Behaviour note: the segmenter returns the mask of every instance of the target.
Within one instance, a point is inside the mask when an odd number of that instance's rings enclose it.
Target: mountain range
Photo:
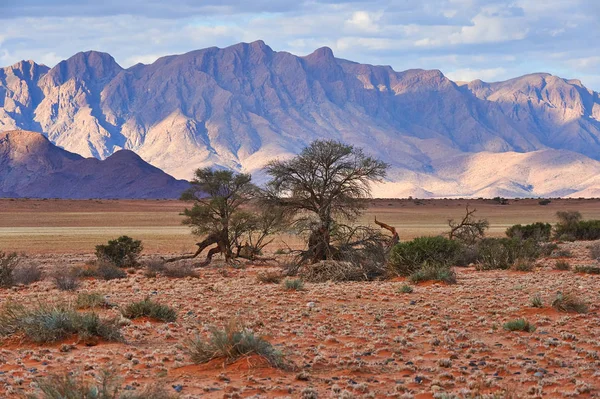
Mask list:
[[[174,179],[159,169],[148,164],[132,151],[124,150],[116,152],[104,160],[83,157],[57,147],[39,133],[19,130],[0,133],[0,197],[63,198],[79,199],[96,198],[179,198],[182,192],[190,186],[188,182]]]
[[[374,195],[384,197],[409,196],[425,197],[484,196],[530,197],[535,196],[600,196],[600,96],[577,81],[540,73],[495,83],[451,81],[438,70],[409,70],[397,73],[391,67],[361,64],[338,58],[325,46],[304,57],[273,50],[261,41],[237,44],[223,49],[214,47],[161,58],[149,65],[138,64],[124,70],[109,54],[91,51],[79,53],[51,68],[27,60],[0,70],[0,131],[20,129],[42,133],[55,145],[82,156],[108,160],[121,149],[132,150],[149,163],[178,178],[190,178],[197,167],[210,166],[250,172],[262,182],[261,166],[274,157],[290,157],[315,139],[337,139],[360,147],[391,165],[387,183],[374,187]]]

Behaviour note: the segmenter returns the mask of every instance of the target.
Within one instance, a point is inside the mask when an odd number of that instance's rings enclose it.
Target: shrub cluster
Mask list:
[[[116,319],[103,320],[94,312],[80,313],[70,306],[62,305],[45,305],[41,304],[37,307],[28,309],[19,304],[9,303],[0,311],[0,336],[6,336],[18,333],[35,342],[56,342],[76,334],[84,341],[95,337],[104,339],[108,341],[120,341],[122,337]]]
[[[155,320],[167,322],[174,322],[177,316],[176,311],[172,308],[168,306],[160,304],[149,299],[150,298],[145,298],[144,300],[127,305],[121,312],[125,318],[133,319],[143,317],[148,317]]]
[[[408,276],[418,270],[425,266],[434,267],[449,267],[453,265],[459,256],[461,249],[461,245],[457,242],[441,236],[423,237],[416,238],[412,241],[402,242],[394,246],[390,255],[390,261],[391,271],[395,274],[403,276]]]
[[[525,265],[538,258],[545,252],[543,247],[535,239],[528,239],[524,240],[516,238],[487,238],[478,243],[477,248],[477,262],[476,269],[481,270],[508,269],[512,267],[517,263]]]
[[[576,211],[560,211],[556,213],[559,220],[555,227],[555,238],[567,241],[582,240],[595,240],[600,239],[600,220],[582,220],[582,215]]]
[[[99,261],[107,261],[118,267],[133,267],[138,265],[137,259],[143,248],[142,244],[140,240],[135,240],[127,236],[122,236],[114,240],[109,240],[107,245],[96,245],[96,255]]]
[[[18,284],[28,285],[34,282],[39,281],[42,277],[42,273],[38,265],[31,263],[24,263],[22,258],[15,253],[7,253],[0,251],[0,288],[8,288]]]
[[[507,229],[506,234],[509,238],[532,239],[539,241],[549,241],[551,236],[552,226],[548,223],[536,222],[536,223],[525,225],[518,224],[511,227]]]

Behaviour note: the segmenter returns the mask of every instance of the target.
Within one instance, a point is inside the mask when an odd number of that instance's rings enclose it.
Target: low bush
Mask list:
[[[269,362],[273,367],[285,369],[291,367],[285,361],[281,352],[277,350],[267,341],[255,335],[246,329],[240,328],[234,323],[230,323],[223,329],[211,328],[209,337],[205,338],[198,336],[187,341],[185,345],[188,353],[195,364],[202,364],[218,358],[224,358],[227,362],[232,362],[242,357],[253,355],[259,355]]]
[[[450,266],[454,264],[460,255],[461,245],[457,242],[441,236],[434,237],[420,237],[413,240],[396,244],[391,251],[389,262],[392,274],[407,276],[422,268],[425,264],[433,266]]]
[[[572,293],[564,293],[559,292],[556,297],[552,303],[552,307],[561,312],[578,313],[587,313],[589,309],[588,305],[582,300]]]
[[[177,316],[176,311],[172,308],[168,306],[160,304],[149,299],[150,298],[145,298],[144,300],[132,303],[126,306],[121,312],[123,316],[129,319],[133,319],[143,317],[148,317],[155,320],[167,322],[174,322]]]
[[[508,269],[515,264],[516,260],[523,260],[532,261],[538,258],[542,254],[542,249],[537,241],[532,239],[522,240],[515,238],[487,238],[478,243],[478,262],[476,268],[482,270]]]
[[[103,294],[92,292],[88,293],[87,292],[83,293],[79,293],[76,301],[76,305],[78,309],[107,308],[111,306],[110,305]]]
[[[556,249],[558,250],[554,250],[551,254],[552,257],[557,258],[569,258],[573,257],[573,255],[571,251],[567,249]]]
[[[33,263],[25,263],[21,262],[13,271],[13,283],[17,285],[19,284],[28,285],[41,280],[42,278],[42,272],[40,268],[37,264]]]
[[[443,282],[447,284],[454,284],[457,282],[456,278],[456,274],[452,268],[448,266],[444,265],[434,264],[425,264],[420,268],[416,270],[410,274],[409,279],[412,283],[417,283],[427,281],[436,281]]]
[[[517,320],[513,320],[506,322],[503,326],[505,330],[511,331],[515,331],[534,332],[536,328],[536,327],[524,319],[515,319]]]
[[[110,280],[126,278],[128,274],[123,270],[115,265],[106,261],[98,261],[96,269],[96,277],[105,280]]]
[[[133,267],[138,265],[137,259],[143,248],[142,244],[140,240],[135,240],[127,236],[122,236],[116,239],[108,241],[108,244],[96,246],[96,255],[99,261],[107,261],[119,267]]]
[[[101,370],[97,379],[93,381],[86,380],[81,376],[76,376],[71,372],[61,375],[55,374],[42,378],[37,381],[37,388],[38,392],[27,396],[28,399],[173,399],[176,397],[171,395],[163,388],[157,385],[150,385],[138,393],[130,391],[123,392],[121,388],[121,382],[114,372],[107,370]]]
[[[534,270],[535,266],[534,262],[528,259],[517,259],[514,264],[513,263],[512,269],[516,271],[526,272],[530,272]]]
[[[564,241],[585,240],[596,240],[600,239],[600,220],[582,220],[582,215],[576,211],[561,211],[556,213],[559,220],[555,227],[555,237]]]
[[[589,246],[589,251],[590,257],[594,260],[600,260],[600,243],[595,243]]]
[[[5,336],[15,334],[22,334],[29,340],[40,343],[60,341],[76,334],[83,340],[88,340],[95,337],[110,341],[120,341],[122,337],[116,319],[103,320],[95,313],[80,313],[67,305],[42,305],[29,309],[17,304],[7,304],[0,312],[0,335]]]
[[[591,274],[600,274],[600,266],[586,265],[578,265],[574,268],[574,272],[578,273]]]
[[[571,267],[569,263],[563,260],[559,260],[555,262],[554,269],[563,271],[570,270]]]
[[[315,283],[331,281],[368,281],[372,280],[374,276],[369,273],[370,267],[365,268],[360,262],[353,262],[329,260],[326,260],[315,263],[310,263],[300,266],[297,273],[302,280]]]
[[[517,238],[525,240],[529,239],[533,239],[537,241],[548,241],[551,235],[552,227],[549,223],[536,222],[536,223],[525,225],[520,224],[514,225],[506,230],[506,235],[510,238]]]
[[[7,253],[0,251],[0,287],[4,288],[8,288],[14,286],[14,278],[13,273],[16,268],[18,264],[20,259],[16,253]]]
[[[300,279],[286,279],[284,282],[284,286],[286,290],[291,290],[300,291],[304,289],[304,284],[302,280]]]
[[[54,281],[56,288],[62,291],[74,291],[80,286],[78,270],[62,268],[55,270],[52,274],[52,278]]]
[[[167,277],[176,278],[184,278],[189,277],[198,278],[199,275],[192,264],[166,264],[162,270],[162,274]]]

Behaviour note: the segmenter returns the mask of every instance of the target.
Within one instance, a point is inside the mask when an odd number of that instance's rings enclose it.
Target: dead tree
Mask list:
[[[448,222],[450,229],[448,236],[450,240],[457,240],[467,245],[471,245],[485,236],[485,231],[489,226],[487,219],[475,219],[473,216],[477,210],[475,209],[470,210],[468,204],[466,207],[466,213],[460,222],[457,222],[453,219],[449,219]]]
[[[382,222],[378,221],[376,217],[375,218],[375,224],[376,224],[382,228],[387,230],[391,232],[392,236],[389,242],[388,247],[388,252],[392,248],[397,244],[399,243],[399,235],[396,229],[393,227],[389,225]]]

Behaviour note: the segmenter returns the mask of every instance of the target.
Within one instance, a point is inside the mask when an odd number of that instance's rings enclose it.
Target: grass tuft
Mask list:
[[[452,268],[446,266],[436,265],[424,265],[419,269],[415,271],[409,276],[409,280],[413,283],[417,283],[427,281],[438,281],[443,282],[449,284],[455,284],[457,281],[456,274]]]
[[[242,357],[253,355],[259,355],[268,361],[273,367],[285,369],[289,367],[280,351],[276,350],[269,342],[249,331],[240,327],[235,323],[230,323],[223,329],[219,329],[214,327],[210,328],[210,333],[209,337],[205,338],[198,336],[187,341],[185,345],[188,353],[195,364],[202,364],[218,358],[223,358],[230,363]]]
[[[412,286],[408,285],[409,284],[404,284],[399,288],[399,292],[402,293],[410,294],[411,293],[414,291]]]
[[[588,305],[582,300],[572,293],[564,293],[559,292],[556,297],[552,303],[552,307],[561,312],[576,313],[588,313],[589,309]]]
[[[144,300],[132,303],[126,306],[121,312],[123,316],[129,319],[133,319],[143,317],[148,317],[155,320],[166,322],[174,322],[177,317],[176,311],[171,307],[157,303],[146,297]]]
[[[300,291],[304,289],[304,284],[302,280],[300,279],[286,279],[284,282],[284,286],[286,290],[291,290]]]
[[[565,271],[570,270],[571,266],[570,266],[569,262],[562,260],[558,260],[555,262],[554,269],[559,270]]]
[[[89,293],[85,292],[83,293],[79,293],[76,301],[76,305],[78,309],[86,309],[103,308],[107,308],[111,306],[106,300],[104,295],[100,293],[94,292]]]
[[[533,296],[530,301],[531,306],[535,308],[542,308],[543,306],[543,302],[541,296],[538,294],[537,294]]]
[[[21,333],[31,341],[40,343],[60,341],[74,335],[78,335],[81,340],[88,340],[95,337],[104,339],[108,341],[121,341],[122,337],[116,319],[103,320],[95,313],[80,313],[67,305],[42,305],[29,309],[21,305],[11,303],[4,306],[0,314],[0,336],[5,336]]]
[[[507,322],[503,325],[504,329],[510,331],[517,331],[534,332],[536,328],[533,324],[530,324],[527,320],[523,319],[516,319]]]

